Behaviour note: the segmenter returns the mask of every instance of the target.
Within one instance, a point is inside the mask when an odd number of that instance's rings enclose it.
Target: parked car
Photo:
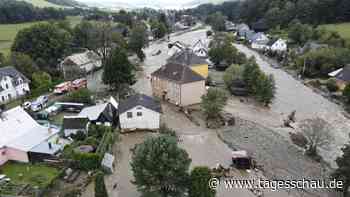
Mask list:
[[[72,89],[77,90],[82,88],[86,88],[87,86],[87,80],[84,78],[80,78],[82,79],[77,79],[73,81],[71,85],[72,85]]]
[[[44,108],[44,106],[45,108],[48,102],[48,96],[45,95],[43,96],[38,97],[35,101],[31,103],[31,110],[35,112],[36,112]]]
[[[68,92],[71,91],[72,87],[72,82],[70,81],[66,81],[68,82],[64,82],[55,86],[54,91],[55,94],[63,94]]]
[[[31,102],[27,101],[26,103],[25,101],[22,105],[23,109],[30,109],[31,107]]]

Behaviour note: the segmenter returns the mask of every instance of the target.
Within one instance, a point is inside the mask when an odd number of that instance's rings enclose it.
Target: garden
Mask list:
[[[61,174],[59,169],[45,165],[41,164],[29,164],[12,162],[8,162],[0,167],[0,174],[6,175],[6,178],[9,178],[9,181],[0,183],[0,194],[15,195],[19,195],[22,193],[26,194],[27,193],[32,194],[40,190],[44,190],[52,184]]]

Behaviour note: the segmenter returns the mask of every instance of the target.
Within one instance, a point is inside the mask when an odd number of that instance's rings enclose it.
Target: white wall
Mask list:
[[[123,130],[148,129],[152,130],[159,129],[160,123],[160,113],[154,111],[146,108],[142,106],[137,106],[119,115],[120,121],[120,125]],[[131,112],[132,114],[132,118],[128,118],[127,116],[127,112]],[[142,116],[137,116],[137,112],[142,112]]]
[[[13,78],[8,77],[4,77],[0,82],[0,86],[2,87],[3,91],[0,92],[0,103],[4,103],[8,102],[13,99],[15,99],[21,96],[25,95],[26,91],[30,91],[29,84],[27,83],[23,83],[23,79],[19,79],[22,81],[17,86],[13,86],[12,79]]]

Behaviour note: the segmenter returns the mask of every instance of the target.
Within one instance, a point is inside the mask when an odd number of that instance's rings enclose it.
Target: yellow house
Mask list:
[[[192,49],[188,48],[186,48],[180,52],[176,53],[167,60],[168,63],[177,64],[187,66],[191,68],[191,70],[192,70],[206,79],[208,76],[208,63],[205,58],[200,57],[195,54]]]

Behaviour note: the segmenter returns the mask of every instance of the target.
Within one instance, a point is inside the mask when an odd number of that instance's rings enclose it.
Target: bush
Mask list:
[[[73,159],[76,161],[77,161],[77,166],[79,169],[87,171],[94,170],[98,169],[100,166],[101,158],[98,154],[92,153],[74,153]]]
[[[97,173],[95,180],[95,197],[108,197],[108,194],[106,188],[105,182],[104,180],[104,176],[103,171],[102,173],[101,171]]]
[[[79,131],[75,134],[72,134],[71,137],[74,141],[81,141],[85,140],[86,136],[85,132],[83,131]]]
[[[338,87],[335,79],[330,79],[328,80],[327,81],[326,86],[329,91],[332,92],[336,92],[338,89]]]
[[[90,91],[86,88],[85,88],[72,92],[66,96],[63,100],[66,102],[72,102],[88,104],[93,104],[92,95]]]
[[[115,140],[115,133],[109,131],[105,133],[96,151],[96,154],[100,155],[100,157],[103,157],[106,152],[110,152],[112,149],[113,144]]]

